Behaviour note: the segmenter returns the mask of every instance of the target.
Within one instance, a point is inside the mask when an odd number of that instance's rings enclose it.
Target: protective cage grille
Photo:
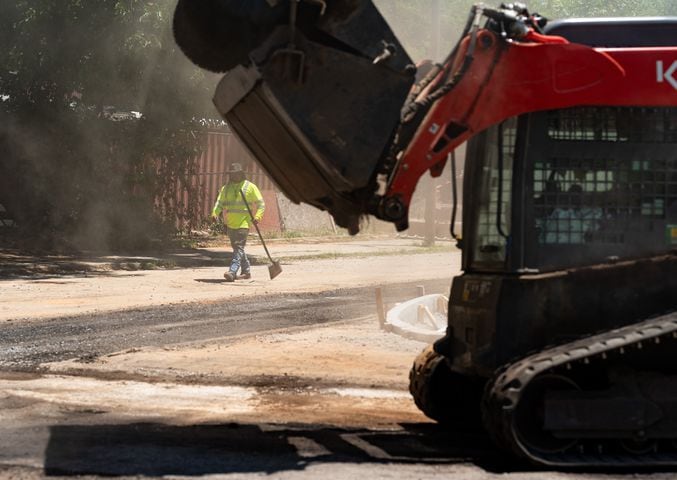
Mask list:
[[[476,199],[478,216],[475,235],[476,239],[473,256],[475,262],[492,263],[503,263],[506,257],[507,239],[511,230],[512,197],[513,175],[517,130],[517,118],[512,118],[488,130],[482,139],[485,143],[486,149],[485,167],[482,173],[481,181],[476,187]]]
[[[662,232],[670,232],[670,222],[677,222],[677,110],[669,108],[594,108],[590,107],[546,112],[547,154],[535,160],[533,181],[534,207],[539,244],[624,244],[631,237],[636,240],[636,233],[655,231],[660,224]]]

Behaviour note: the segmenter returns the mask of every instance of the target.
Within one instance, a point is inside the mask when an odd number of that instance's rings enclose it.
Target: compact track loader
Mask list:
[[[677,18],[573,19],[550,22],[518,3],[473,7],[460,41],[444,62],[421,75],[370,0],[179,0],[174,21],[176,41],[197,65],[226,73],[217,90],[214,104],[252,154],[290,198],[331,212],[338,223],[356,233],[361,215],[372,214],[406,230],[410,200],[419,178],[428,171],[439,176],[448,160],[457,168],[453,151],[468,141],[463,190],[463,233],[453,232],[463,250],[463,273],[452,281],[447,335],[422,353],[412,367],[410,388],[417,405],[431,418],[456,427],[480,424],[505,448],[536,463],[563,467],[676,466],[677,456]]]

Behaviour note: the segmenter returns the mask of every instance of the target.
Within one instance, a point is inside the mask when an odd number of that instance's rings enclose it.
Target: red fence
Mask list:
[[[266,203],[266,212],[260,225],[263,230],[270,231],[281,231],[280,217],[277,200],[277,191],[269,177],[262,170],[233,134],[220,130],[204,133],[206,146],[202,153],[196,160],[196,171],[194,183],[200,186],[199,190],[201,197],[200,202],[203,218],[207,218],[210,214],[220,189],[227,180],[226,172],[232,163],[241,163],[246,171],[247,178],[259,187]]]

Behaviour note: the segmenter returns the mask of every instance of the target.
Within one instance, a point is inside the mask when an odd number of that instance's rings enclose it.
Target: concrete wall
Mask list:
[[[330,217],[328,213],[307,205],[297,205],[290,200],[281,193],[277,193],[277,201],[279,208],[280,223],[284,231],[291,232],[295,231],[302,232],[332,233],[334,228]]]

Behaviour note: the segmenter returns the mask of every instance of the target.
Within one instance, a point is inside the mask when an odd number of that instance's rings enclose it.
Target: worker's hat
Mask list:
[[[244,172],[244,170],[241,163],[232,163],[227,171],[227,173],[240,173]]]

